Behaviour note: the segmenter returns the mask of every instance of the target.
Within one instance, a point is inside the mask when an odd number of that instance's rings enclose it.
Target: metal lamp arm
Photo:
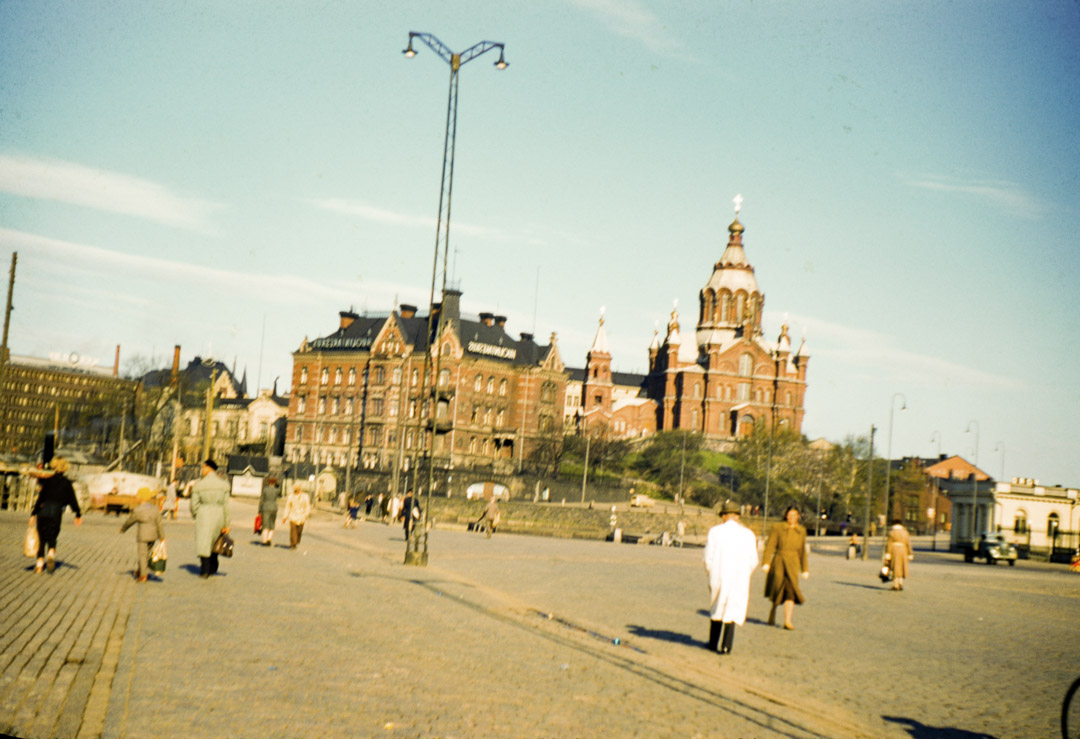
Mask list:
[[[415,32],[409,32],[410,46],[413,39],[418,39],[440,56],[446,63],[451,63],[453,52],[447,47],[436,37],[429,33]]]
[[[501,50],[504,48],[504,44],[499,42],[481,41],[465,50],[460,55],[460,64],[464,64],[469,61],[493,49],[497,48]]]

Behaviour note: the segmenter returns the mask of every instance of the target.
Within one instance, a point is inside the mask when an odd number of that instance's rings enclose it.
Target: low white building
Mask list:
[[[1027,478],[1013,478],[1010,483],[999,482],[994,485],[994,515],[999,530],[1006,532],[1010,541],[1037,554],[1052,555],[1055,551],[1070,553],[1080,546],[1080,500],[1077,489],[1058,486],[1043,486],[1038,480]]]

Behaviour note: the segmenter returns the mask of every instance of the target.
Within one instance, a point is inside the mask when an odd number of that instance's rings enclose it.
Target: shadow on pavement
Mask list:
[[[893,716],[881,716],[885,721],[903,725],[906,729],[909,735],[915,739],[996,739],[993,735],[954,728],[928,726],[913,719]]]
[[[884,592],[889,589],[879,585],[847,582],[838,581],[834,581],[834,583],[839,585],[869,589]]]
[[[707,642],[696,639],[688,635],[667,630],[659,630],[651,629],[638,625],[628,624],[627,629],[633,636],[696,646],[706,646]]]

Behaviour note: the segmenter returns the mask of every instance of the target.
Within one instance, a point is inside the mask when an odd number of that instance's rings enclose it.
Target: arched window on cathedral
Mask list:
[[[721,321],[727,322],[731,322],[730,309],[730,294],[725,290],[721,295],[721,304],[720,311]]]
[[[741,292],[736,295],[736,322],[740,324],[743,320],[745,308],[745,294]]]
[[[753,359],[751,355],[747,353],[740,356],[739,363],[739,376],[749,377],[752,373],[753,365]]]
[[[704,290],[702,298],[701,311],[699,321],[703,323],[711,321],[713,318],[714,304],[714,294],[711,288]]]
[[[790,406],[792,405],[792,395],[790,391],[785,392],[785,405]]]

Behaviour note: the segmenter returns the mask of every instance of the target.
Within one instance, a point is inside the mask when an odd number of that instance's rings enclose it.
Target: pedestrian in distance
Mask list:
[[[884,555],[892,571],[893,579],[892,590],[902,590],[904,581],[909,575],[908,562],[914,559],[909,535],[899,519],[894,519],[887,537]]]
[[[282,521],[289,524],[290,530],[290,549],[294,551],[301,541],[304,526],[311,514],[311,499],[303,490],[300,484],[296,484],[292,493],[287,496],[282,514]]]
[[[178,503],[177,498],[177,482],[174,480],[169,482],[166,488],[166,493],[164,501],[163,512],[165,516],[175,520]]]
[[[280,491],[277,481],[275,477],[269,477],[261,492],[259,504],[259,513],[261,517],[261,543],[265,546],[272,546],[272,542],[278,510]]]
[[[195,522],[195,533],[196,553],[200,560],[200,578],[207,579],[218,572],[219,565],[218,555],[212,551],[214,543],[220,534],[230,532],[230,516],[229,509],[230,489],[228,483],[217,474],[218,465],[211,459],[206,459],[203,464],[201,470],[202,477],[191,487],[190,509]]]
[[[482,519],[482,524],[488,538],[490,538],[494,532],[500,521],[501,515],[497,497],[493,494],[486,507]]]
[[[147,582],[149,573],[149,561],[153,547],[158,540],[165,540],[161,514],[155,501],[153,492],[146,486],[137,490],[136,497],[139,502],[132,510],[120,529],[121,534],[136,524],[136,566],[135,577],[137,582]]]
[[[412,489],[408,489],[401,503],[399,515],[399,519],[403,521],[404,533],[407,542],[415,525],[419,519],[422,512],[418,501],[414,498]]]
[[[364,518],[365,522],[368,518],[370,518],[374,500],[371,494],[369,493],[365,496],[364,501],[365,511]]]
[[[34,572],[39,573],[46,568],[50,574],[55,570],[56,548],[64,509],[70,507],[75,515],[75,525],[80,526],[82,522],[81,511],[72,483],[65,475],[69,467],[67,460],[59,457],[54,457],[49,464],[52,470],[51,474],[42,475],[39,479],[39,493],[31,512],[30,523],[36,527],[39,539],[39,547]]]
[[[736,627],[742,625],[745,621],[749,601],[750,579],[758,563],[757,540],[753,532],[740,523],[740,507],[731,501],[725,501],[720,510],[721,523],[709,529],[704,555],[704,563],[707,574],[710,594],[710,620],[709,649],[724,654],[729,654],[732,650]]]
[[[806,530],[799,522],[799,511],[792,505],[785,512],[784,521],[773,526],[766,542],[763,560],[763,569],[766,574],[765,595],[772,603],[768,621],[768,625],[775,625],[775,613],[778,605],[783,604],[784,621],[783,629],[794,630],[792,619],[795,604],[804,604],[805,600],[799,586],[800,574],[803,579],[809,578],[806,545]]]
[[[360,508],[360,501],[357,493],[349,498],[348,509],[345,524],[345,528],[356,528],[357,526]]]

